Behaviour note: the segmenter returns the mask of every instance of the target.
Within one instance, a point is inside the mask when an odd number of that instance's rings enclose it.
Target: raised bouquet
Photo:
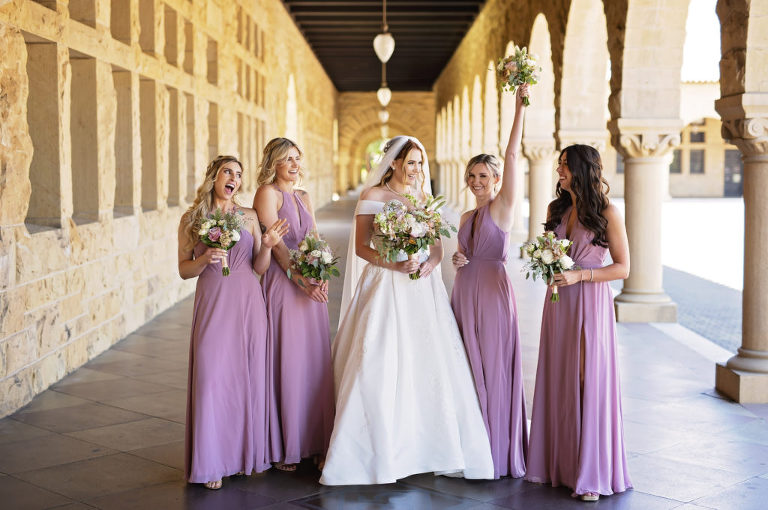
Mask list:
[[[333,276],[339,277],[340,273],[335,264],[338,262],[339,258],[335,257],[331,249],[326,241],[319,237],[316,232],[311,232],[298,244],[298,250],[289,250],[291,262],[291,267],[305,278],[318,283],[328,280]],[[289,279],[292,279],[292,271],[290,267],[286,272]],[[299,280],[299,286],[304,284]]]
[[[213,213],[209,214],[207,218],[201,221],[198,232],[201,241],[208,246],[225,250],[228,252],[240,239],[240,231],[243,225],[242,217],[244,213],[240,211],[236,211],[224,213],[218,207]],[[227,260],[227,255],[221,260],[223,276],[228,276],[230,273]]]
[[[534,85],[538,83],[542,69],[537,64],[537,59],[536,55],[528,53],[526,47],[521,48],[515,45],[513,55],[499,59],[496,70],[499,82],[503,90],[508,90],[515,92],[518,86],[525,84]],[[527,96],[523,98],[523,104],[528,107],[531,103]]]
[[[535,241],[524,244],[524,250],[529,259],[523,267],[527,279],[532,275],[534,281],[539,277],[548,282],[552,281],[555,274],[574,268],[574,262],[567,254],[573,242],[567,239],[557,239],[555,233],[550,230],[538,236]],[[559,302],[558,286],[554,284],[551,298],[551,302]]]
[[[383,211],[375,215],[374,222],[380,233],[376,234],[380,242],[375,243],[380,256],[389,262],[397,262],[400,254],[404,252],[410,259],[418,256],[419,251],[427,249],[443,236],[450,237],[450,231],[456,232],[456,228],[444,221],[438,210],[445,204],[445,200],[442,196],[434,197],[428,195],[426,203],[420,207],[414,197],[410,195],[405,195],[415,207],[410,210],[399,200],[391,200],[386,203]],[[412,280],[420,278],[420,270],[409,275]]]

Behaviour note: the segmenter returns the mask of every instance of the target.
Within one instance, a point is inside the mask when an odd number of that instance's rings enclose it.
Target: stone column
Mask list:
[[[768,106],[752,107],[741,107],[741,102],[748,103],[745,93],[744,101],[740,96],[733,96],[717,100],[716,107],[723,119],[723,137],[739,147],[744,163],[744,188],[745,220],[744,279],[742,309],[742,344],[737,354],[724,363],[718,363],[716,367],[716,388],[731,398],[742,403],[768,403],[768,312],[768,273],[765,269],[768,265],[768,201],[765,196],[765,191],[768,187]]]
[[[625,204],[625,219],[630,251],[630,275],[624,282],[622,292],[615,300],[617,322],[677,322],[677,306],[664,291],[662,281],[661,240],[661,208],[665,193],[663,188],[666,181],[664,175],[668,170],[665,155],[680,143],[680,131],[683,123],[676,119],[618,119],[609,122],[614,147],[624,156]]]
[[[529,186],[528,190],[529,200],[529,215],[528,240],[531,241],[544,231],[548,204],[552,199],[553,184],[552,179],[552,173],[556,163],[555,144],[554,139],[523,139],[523,151],[529,162]]]

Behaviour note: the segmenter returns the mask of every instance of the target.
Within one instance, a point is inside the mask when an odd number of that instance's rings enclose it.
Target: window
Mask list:
[[[695,150],[691,150],[689,162],[690,162],[690,174],[703,174],[705,170],[704,167],[704,157],[705,151],[702,149]]]
[[[681,174],[681,152],[678,148],[673,151],[673,159],[669,167],[669,172],[672,174]]]
[[[690,132],[690,143],[705,143],[705,132],[701,131],[698,131],[694,132]]]

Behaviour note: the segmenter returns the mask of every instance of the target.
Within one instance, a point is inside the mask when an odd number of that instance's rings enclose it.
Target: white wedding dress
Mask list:
[[[470,478],[493,479],[494,473],[489,442],[465,351],[439,270],[434,271],[430,276],[413,281],[408,275],[368,264],[362,272],[347,310],[342,309],[342,321],[332,346],[336,394],[336,414],[333,432],[320,482],[327,485],[372,484],[390,483],[416,473],[432,472]],[[383,202],[361,200],[356,214],[372,214],[383,209]]]

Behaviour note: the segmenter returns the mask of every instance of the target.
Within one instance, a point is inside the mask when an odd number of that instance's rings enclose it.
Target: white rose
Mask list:
[[[235,242],[237,242],[240,240],[240,236],[239,232],[235,231],[231,231],[230,235],[231,239]]]
[[[206,234],[207,234],[208,230],[207,228],[203,227],[198,231],[198,235],[202,236]]]
[[[300,251],[306,252],[308,249],[308,245],[306,241],[302,241],[299,245],[298,247]]]
[[[542,254],[541,250],[537,249],[535,249],[531,255],[533,259],[541,259],[542,255]]]
[[[567,255],[563,255],[560,260],[560,263],[563,268],[567,270],[571,269],[574,265],[574,264],[573,260]]]
[[[321,250],[314,250],[310,252],[310,254],[312,257],[319,258],[323,255],[322,254],[320,251]]]
[[[323,252],[322,255],[321,259],[324,264],[329,264],[332,262],[333,258],[332,254],[327,252]]]
[[[219,226],[224,226],[226,224],[225,220],[221,219],[223,220],[219,220],[218,223]]]
[[[554,256],[553,252],[549,249],[546,249],[542,251],[541,256],[541,260],[546,264],[551,264],[554,260]]]
[[[412,236],[418,238],[423,237],[427,233],[428,229],[427,225],[422,222],[416,222],[411,228],[410,232]]]

